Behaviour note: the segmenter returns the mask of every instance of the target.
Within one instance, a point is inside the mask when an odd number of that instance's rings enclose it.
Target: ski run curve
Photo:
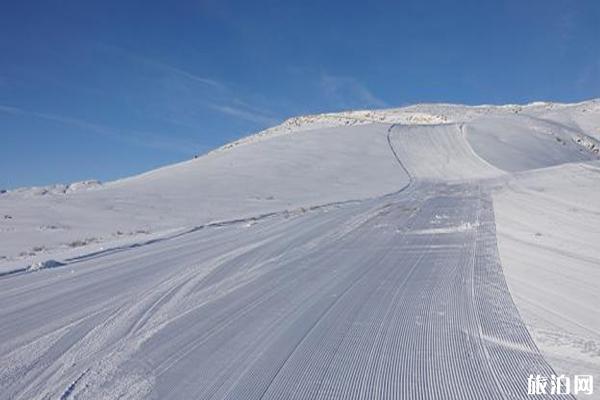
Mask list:
[[[514,172],[549,174],[563,165],[598,165],[593,148],[575,138],[585,136],[567,127],[561,108],[533,105],[526,119],[535,125],[522,125],[512,109],[500,109],[498,117],[485,108],[422,107],[412,120],[408,108],[400,114],[347,114],[338,121],[312,119],[313,129],[291,135],[285,130],[266,138],[250,139],[208,155],[210,186],[217,192],[219,171],[229,171],[237,153],[251,160],[251,150],[289,151],[295,140],[300,142],[309,158],[298,158],[310,177],[304,189],[317,192],[297,194],[306,207],[287,201],[295,196],[297,181],[285,182],[289,190],[277,194],[270,212],[251,202],[242,213],[232,214],[228,203],[216,214],[224,223],[208,223],[157,239],[76,253],[0,275],[0,399],[466,399],[527,399],[527,377],[559,374],[538,346],[507,281],[498,249],[494,197],[500,195],[503,216],[511,203],[504,186],[517,193]],[[169,182],[171,189],[164,201],[176,209],[176,188],[190,174],[202,180],[194,164],[183,164],[85,192],[73,202],[96,204],[93,199],[133,190],[145,201],[151,198],[150,187]],[[240,195],[240,189],[265,197],[264,185],[275,184],[270,175],[260,178],[267,183],[259,188],[240,187],[235,174],[228,177],[226,196]],[[6,194],[4,207],[16,212],[15,198],[42,201],[28,192]],[[323,167],[343,176],[333,184],[317,184]],[[509,140],[516,125],[533,135]],[[272,168],[272,159],[254,162],[255,171]],[[328,148],[327,161],[314,158],[320,145]],[[538,399],[566,399],[572,395],[534,395]],[[379,177],[381,181],[357,188],[361,180]],[[287,159],[283,168],[290,175],[297,165]],[[351,149],[358,142],[368,146],[361,155]],[[318,145],[319,131],[330,139]],[[523,159],[525,153],[538,149],[534,157]],[[526,298],[516,285],[517,299]],[[595,322],[586,322],[593,336]],[[502,249],[510,259],[510,245]]]

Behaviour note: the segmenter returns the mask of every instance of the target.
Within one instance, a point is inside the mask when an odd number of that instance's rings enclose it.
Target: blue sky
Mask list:
[[[396,107],[418,102],[507,103],[551,100],[568,102],[600,97],[600,2],[596,0],[426,1],[357,2],[351,1],[237,1],[217,0],[178,2],[110,1],[96,2],[76,1],[4,2],[0,14],[0,189],[97,178],[106,181],[186,159],[295,115],[358,108]]]

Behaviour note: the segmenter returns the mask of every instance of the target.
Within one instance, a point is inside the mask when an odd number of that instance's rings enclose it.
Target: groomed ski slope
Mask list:
[[[387,124],[343,128],[328,128],[272,137],[267,140],[253,141],[225,150],[218,150],[196,159],[163,168],[130,178],[78,190],[51,187],[23,189],[0,195],[0,240],[2,244],[0,260],[12,268],[38,261],[87,245],[95,250],[125,240],[147,240],[150,234],[159,234],[183,227],[187,228],[196,226],[335,202],[379,196],[396,190],[408,182],[408,178],[396,163],[387,143]],[[1,219],[6,214],[11,219]]]
[[[207,212],[203,206],[222,199],[218,223],[199,224],[150,240],[102,242],[102,249],[91,246],[73,250],[58,250],[10,259],[0,280],[0,399],[176,398],[227,399],[525,399],[529,374],[571,373],[568,363],[561,363],[540,336],[532,314],[549,316],[547,322],[561,320],[543,307],[545,297],[570,296],[570,301],[558,313],[571,313],[560,325],[560,332],[581,336],[581,326],[587,327],[586,365],[577,361],[577,348],[560,346],[579,370],[600,365],[593,349],[597,347],[598,318],[592,308],[599,276],[592,265],[600,256],[591,250],[585,254],[587,265],[546,262],[571,280],[569,291],[542,277],[529,286],[518,283],[536,278],[537,270],[526,269],[518,261],[538,253],[535,246],[516,247],[511,239],[527,230],[511,219],[518,207],[536,214],[536,176],[548,190],[565,177],[582,193],[597,199],[600,180],[594,148],[576,140],[587,131],[572,125],[583,109],[595,111],[596,102],[568,106],[545,104],[504,107],[420,106],[418,126],[404,114],[393,119],[394,111],[371,114],[356,125],[313,129],[252,139],[183,164],[82,192],[73,198],[74,208],[94,210],[116,202],[102,197],[121,193],[133,210],[137,200],[144,211],[137,214],[140,218],[153,207],[168,216]],[[15,215],[27,215],[27,204],[51,203],[67,215],[64,194],[36,195],[24,190],[2,198]],[[35,269],[11,269],[14,262],[34,261],[51,254],[58,260]],[[518,123],[528,140],[506,140],[511,133],[495,129],[499,118],[503,127]],[[544,199],[559,208],[575,199],[561,196],[564,186]],[[263,197],[275,191],[272,208],[264,201],[252,203],[246,194],[254,192]],[[579,221],[568,225],[573,235],[591,228]],[[213,180],[205,199],[194,187],[194,176],[201,187]],[[503,149],[498,141],[514,146],[499,156],[485,146]],[[545,136],[537,134],[534,117],[550,130]],[[581,304],[593,313],[572,313]],[[520,158],[536,151],[535,163]],[[551,244],[559,249],[566,243],[557,238]],[[576,258],[577,250],[568,247],[564,253]],[[589,289],[576,290],[578,284],[586,280]],[[263,171],[264,176],[243,175],[250,171]],[[545,220],[538,216],[528,220],[543,225]],[[15,239],[14,248],[30,244]],[[535,398],[570,398],[550,395]],[[585,124],[594,124],[586,113]]]

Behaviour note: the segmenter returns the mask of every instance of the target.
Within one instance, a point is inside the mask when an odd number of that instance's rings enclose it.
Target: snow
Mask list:
[[[597,159],[594,153],[585,148],[585,144],[576,141],[581,138],[576,131],[569,130],[558,124],[541,119],[520,115],[518,116],[486,117],[473,122],[467,126],[467,137],[472,147],[480,156],[491,164],[505,171],[514,172],[546,167],[576,161],[585,161]]]
[[[474,152],[466,139],[462,125],[454,124],[447,124],[433,127],[421,126],[413,126],[403,127],[403,134],[394,136],[393,142],[396,148],[398,157],[414,177],[426,180],[458,181],[462,180],[491,178],[502,175],[504,171],[494,167],[483,160]]]
[[[42,270],[40,269],[55,268],[65,265],[64,263],[56,261],[57,260],[49,259],[51,260],[40,261],[33,264],[27,268],[26,267],[26,272],[37,271]]]
[[[189,161],[112,182],[85,181],[73,184],[11,190],[0,196],[0,398],[340,398],[528,398],[524,390],[528,374],[600,374],[600,321],[596,308],[600,301],[600,160],[600,101],[571,104],[537,102],[525,105],[481,106],[423,104],[388,110],[363,110],[298,117]]]
[[[600,375],[600,316],[597,311],[600,300],[600,196],[600,163],[590,164],[570,164],[528,173],[518,176],[494,195],[494,205],[498,230],[498,243],[505,273],[514,299],[538,346],[556,370],[569,375]]]
[[[277,136],[313,130],[333,127],[361,125],[375,123],[399,124],[422,125],[432,125],[446,123],[450,122],[445,115],[432,114],[423,112],[409,112],[402,109],[396,110],[364,110],[303,116],[291,118],[279,125],[250,136],[241,139],[225,145],[213,151],[216,152],[224,151],[243,144],[254,143],[266,139],[270,139]]]
[[[3,220],[0,230],[0,262],[22,263],[42,250],[46,254],[88,244],[110,241],[123,237],[142,236],[176,228],[197,226],[212,222],[242,218],[275,211],[291,210],[334,202],[373,197],[391,192],[404,185],[408,179],[395,161],[387,142],[387,125],[355,126],[344,129],[327,129],[306,131],[300,136],[276,136],[264,142],[253,142],[224,151],[214,152],[202,157],[133,177],[84,190],[44,190],[45,196],[39,196],[39,190],[19,190],[6,193],[0,197],[0,215],[8,215],[12,218]]]
[[[412,231],[412,233],[421,235],[426,234],[438,234],[459,232],[463,232],[477,228],[478,224],[476,223],[464,222],[460,224],[452,226],[432,228],[425,229]]]

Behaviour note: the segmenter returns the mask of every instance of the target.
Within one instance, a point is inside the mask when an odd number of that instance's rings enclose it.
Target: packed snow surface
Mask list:
[[[353,111],[293,118],[276,127],[234,142],[193,160],[114,182],[85,181],[74,184],[12,190],[0,195],[0,399],[196,398],[229,399],[526,399],[528,375],[596,375],[595,395],[580,398],[598,398],[600,374],[600,249],[600,101],[594,100],[575,104],[538,103],[500,106],[419,105],[389,110]]]

